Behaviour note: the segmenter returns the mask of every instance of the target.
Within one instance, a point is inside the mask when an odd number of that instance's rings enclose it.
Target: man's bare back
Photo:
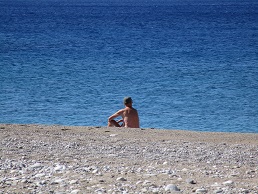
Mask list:
[[[118,111],[114,114],[109,117],[108,122],[108,126],[111,127],[113,126],[118,127],[125,127],[134,128],[138,128],[140,127],[139,122],[139,118],[137,110],[132,107],[132,100],[130,97],[126,97],[124,100],[124,102],[125,108]],[[113,120],[118,117],[121,116],[122,118],[122,120],[118,121]],[[118,124],[121,122],[122,122],[122,125]]]

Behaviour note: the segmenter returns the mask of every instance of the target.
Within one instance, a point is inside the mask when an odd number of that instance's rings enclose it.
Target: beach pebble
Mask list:
[[[103,188],[100,188],[96,190],[95,189],[94,193],[101,194],[107,193],[105,192],[107,191]]]
[[[62,179],[56,179],[50,184],[59,184],[65,181]]]
[[[187,172],[189,170],[187,168],[183,168],[182,171],[183,172]]]
[[[180,190],[177,186],[173,184],[170,184],[165,187],[165,191],[180,191]]]
[[[65,166],[63,165],[57,165],[54,169],[54,171],[60,171],[65,169]]]
[[[142,181],[138,181],[137,180],[136,185],[144,183]]]
[[[43,181],[39,181],[34,183],[38,186],[41,186],[47,183],[46,182],[45,180]]]
[[[216,182],[212,184],[211,187],[219,187],[221,185]]]
[[[28,183],[28,180],[27,179],[23,179],[22,178],[21,183]],[[0,180],[0,182],[1,182],[1,181]]]
[[[234,182],[232,180],[228,180],[228,181],[223,182],[223,185],[229,186],[233,184]]]
[[[91,172],[94,174],[98,173],[98,169],[96,169]]]
[[[181,182],[183,180],[180,176],[178,179],[177,177],[177,181]]]
[[[153,194],[158,194],[160,191],[160,189],[158,188],[153,188],[152,191]]]
[[[128,180],[123,177],[119,177],[115,180],[120,181],[126,181]]]
[[[219,188],[215,190],[214,189],[214,193],[223,193],[223,189]]]
[[[72,194],[77,194],[81,191],[78,189],[74,189],[76,190],[72,190],[71,193]]]
[[[10,173],[11,174],[18,172],[17,170],[11,170]]]
[[[39,178],[45,176],[45,173],[38,173],[40,174],[36,174],[35,177],[35,178]]]
[[[151,181],[147,180],[145,180],[142,185],[147,185],[151,184]]]
[[[174,171],[170,169],[169,170],[165,170],[165,172],[163,173],[167,174],[171,174],[175,175],[175,171]]]
[[[207,193],[208,191],[209,190],[202,188],[198,188],[200,189],[196,189],[195,193]]]
[[[250,170],[246,171],[246,174],[250,174],[255,173],[255,170]]]
[[[78,182],[78,180],[72,180],[68,183],[71,184],[77,184]]]
[[[144,187],[144,188],[141,189],[142,194],[143,193],[147,193],[148,191],[148,189]]]
[[[195,183],[197,182],[192,179],[186,179],[186,182],[190,184],[197,184]]]
[[[36,163],[32,165],[29,167],[33,169],[44,167],[43,166],[41,163]]]
[[[240,192],[245,193],[249,193],[251,192],[247,189],[244,189]]]

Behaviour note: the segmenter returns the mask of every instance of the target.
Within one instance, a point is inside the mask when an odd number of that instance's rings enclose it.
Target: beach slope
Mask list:
[[[258,134],[200,132],[180,130],[135,129],[123,128],[91,127],[78,127],[54,125],[50,126],[44,125],[30,125],[0,124],[0,193],[258,193]]]

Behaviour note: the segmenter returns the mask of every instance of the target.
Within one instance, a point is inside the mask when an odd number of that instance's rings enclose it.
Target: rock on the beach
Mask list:
[[[110,137],[115,137],[119,134],[110,134]]]
[[[197,182],[192,179],[186,179],[186,182],[190,184],[197,184],[195,183]]]
[[[96,169],[91,172],[94,174],[98,173],[98,171],[100,170]]]
[[[54,171],[60,171],[65,169],[65,166],[63,165],[57,165],[54,169]]]
[[[180,190],[177,186],[173,184],[170,184],[165,187],[165,191],[180,191]]]
[[[71,184],[77,184],[78,182],[78,180],[72,180],[68,183]]]
[[[45,173],[38,173],[40,174],[36,174],[35,177],[35,178],[39,178],[45,176]]]
[[[32,165],[29,167],[33,169],[44,167],[43,166],[41,163],[36,163]]]
[[[137,180],[136,185],[144,183],[142,181],[138,181]]]
[[[223,182],[223,185],[229,186],[233,184],[234,182],[232,180],[228,180],[228,181]]]
[[[147,185],[151,184],[151,181],[147,180],[145,180],[142,185]]]
[[[213,192],[216,193],[222,193],[223,191],[223,189],[219,188]]]
[[[128,180],[122,177],[119,177],[115,180],[120,181],[126,181]]]
[[[207,193],[208,192],[207,189],[201,188],[197,189],[196,189],[195,193]]]
[[[153,194],[158,194],[160,190],[159,188],[153,188],[152,191]]]
[[[65,181],[62,179],[56,179],[50,184],[59,184]]]
[[[76,194],[80,192],[80,190],[78,189],[74,189],[76,190],[72,190],[71,193],[72,194]]]

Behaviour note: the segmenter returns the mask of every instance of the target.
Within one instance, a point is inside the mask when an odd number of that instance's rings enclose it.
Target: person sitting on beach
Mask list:
[[[135,128],[139,128],[139,118],[137,110],[132,107],[132,104],[133,102],[131,97],[126,97],[125,96],[124,101],[125,108],[118,111],[114,114],[109,117],[108,120],[108,127],[122,127]],[[118,117],[120,116],[123,118],[119,121],[113,120]]]

